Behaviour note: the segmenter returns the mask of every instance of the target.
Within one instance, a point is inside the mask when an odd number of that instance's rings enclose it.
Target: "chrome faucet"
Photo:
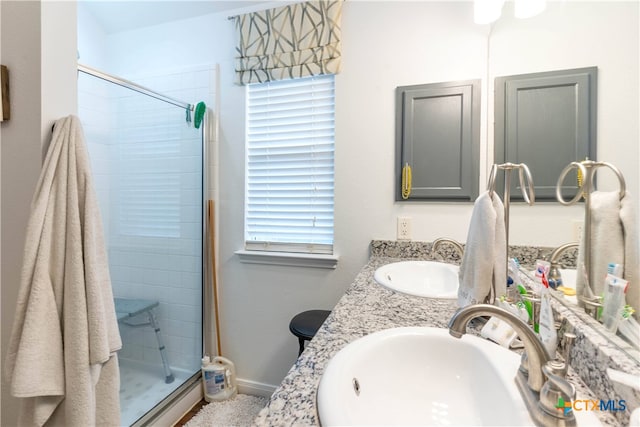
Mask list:
[[[455,337],[459,338],[466,333],[466,326],[471,319],[481,316],[494,316],[508,323],[514,330],[523,343],[528,361],[528,383],[530,388],[535,391],[539,392],[543,385],[545,380],[544,374],[542,372],[542,366],[552,359],[545,348],[532,329],[525,323],[513,314],[497,306],[485,304],[477,304],[468,306],[457,311],[450,320],[449,325],[450,334]]]
[[[447,243],[451,245],[456,249],[460,256],[461,257],[463,256],[464,250],[462,244],[452,239],[446,238],[439,238],[435,240],[434,240],[432,244],[432,248],[431,251],[433,252],[437,251],[439,247],[443,244]]]
[[[575,426],[575,417],[572,411],[560,411],[554,406],[560,397],[566,401],[572,401],[575,397],[575,388],[561,376],[564,370],[564,363],[558,360],[553,360],[533,330],[518,317],[506,310],[493,305],[481,304],[468,306],[460,309],[453,315],[449,322],[449,332],[453,337],[460,338],[466,333],[466,327],[471,319],[482,316],[494,316],[504,321],[510,325],[524,344],[525,352],[522,357],[521,365],[516,375],[516,383],[532,418],[537,425],[548,427]]]
[[[562,284],[562,279],[561,274],[559,269],[559,265],[558,261],[561,255],[566,251],[571,249],[578,248],[578,243],[573,242],[571,243],[567,243],[558,247],[551,252],[547,257],[550,264],[550,268],[548,280],[550,284],[555,283],[553,287],[558,286]]]

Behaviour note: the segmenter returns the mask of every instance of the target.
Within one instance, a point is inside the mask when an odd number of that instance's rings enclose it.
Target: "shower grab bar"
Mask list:
[[[509,242],[509,227],[510,205],[511,177],[511,172],[516,168],[519,173],[519,179],[522,195],[526,203],[531,206],[535,201],[535,192],[532,177],[529,168],[525,163],[516,164],[508,162],[503,164],[493,164],[490,171],[487,185],[487,189],[491,198],[493,198],[495,191],[496,178],[498,170],[505,170],[504,197],[504,215],[505,229],[506,251],[506,278],[508,278]],[[493,305],[497,297],[494,286],[492,286],[489,303]]]
[[[115,84],[135,91],[152,97],[184,109],[188,111],[193,111],[195,107],[191,104],[183,102],[174,98],[161,94],[150,89],[125,79],[118,77],[112,75],[78,63],[77,67],[78,71]]]
[[[584,198],[585,202],[584,240],[583,244],[584,252],[585,285],[585,294],[580,297],[586,298],[587,302],[592,301],[595,297],[591,283],[592,272],[591,263],[591,194],[595,189],[594,179],[597,169],[601,167],[606,167],[612,170],[618,179],[620,185],[619,194],[620,200],[624,197],[626,190],[626,185],[624,177],[620,170],[611,163],[594,161],[587,159],[580,162],[572,162],[565,167],[559,176],[556,187],[556,199],[563,205],[567,206],[572,205],[578,202],[580,198]],[[578,180],[578,190],[573,198],[569,201],[565,200],[561,192],[562,186],[567,175],[574,167],[582,176],[582,181]]]

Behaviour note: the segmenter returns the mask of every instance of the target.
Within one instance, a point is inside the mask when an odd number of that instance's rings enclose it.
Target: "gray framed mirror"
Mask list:
[[[640,176],[637,165],[640,154],[637,142],[640,138],[638,123],[640,88],[640,38],[638,20],[639,6],[637,2],[547,2],[547,9],[537,17],[521,20],[513,17],[513,3],[505,3],[501,18],[492,25],[489,37],[488,75],[489,93],[497,90],[495,79],[501,77],[597,67],[596,107],[589,114],[596,113],[597,125],[593,131],[598,143],[589,154],[596,159],[613,163],[624,173],[629,193],[637,200],[640,196]],[[537,228],[539,237],[531,244],[554,247],[572,241],[577,241],[584,218],[584,206],[563,207],[551,200],[526,209],[512,208],[512,235],[517,235],[519,230]],[[564,301],[564,305],[574,312],[598,333],[627,353],[640,363],[637,352],[629,347],[620,337],[607,331],[599,323],[585,315],[583,310]],[[618,187],[618,180],[613,174],[605,173],[598,176],[598,190],[615,191]],[[489,123],[498,120],[495,99],[489,98]],[[499,139],[493,127],[488,126],[490,143]],[[537,172],[532,170],[534,182],[547,171]],[[545,159],[556,154],[539,150]],[[557,180],[559,174],[549,173],[551,180]],[[499,150],[496,146],[488,148],[490,152]],[[562,240],[553,239],[562,234]]]

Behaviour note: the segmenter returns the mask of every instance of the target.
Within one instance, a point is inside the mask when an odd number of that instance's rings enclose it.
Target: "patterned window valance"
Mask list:
[[[236,64],[236,83],[243,85],[247,84],[326,74],[337,74],[340,69],[341,43],[340,27],[342,4],[342,0],[295,2],[295,4],[237,16],[235,21],[238,38]]]

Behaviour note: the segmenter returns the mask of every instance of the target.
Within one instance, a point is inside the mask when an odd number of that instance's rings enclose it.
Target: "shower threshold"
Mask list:
[[[171,367],[176,380],[170,384],[165,384],[163,373],[163,366],[143,363],[139,361],[128,359],[119,359],[120,373],[120,391],[121,425],[130,426],[143,416],[191,377],[195,373],[182,369]]]

